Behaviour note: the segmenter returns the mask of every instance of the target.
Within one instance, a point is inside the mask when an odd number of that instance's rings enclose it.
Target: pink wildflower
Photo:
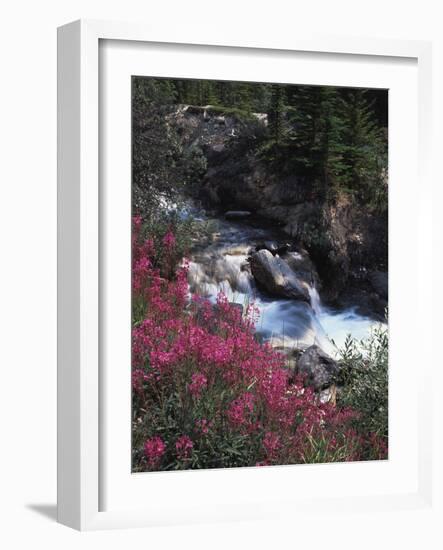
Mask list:
[[[170,230],[164,235],[163,240],[163,244],[169,252],[170,251],[175,247],[176,241],[174,234]]]
[[[238,398],[232,402],[227,412],[227,415],[230,421],[234,426],[239,427],[244,425],[248,423],[248,416],[250,416],[253,411],[254,405],[254,396],[250,393],[244,393]]]
[[[142,217],[139,215],[137,215],[133,217],[133,223],[134,231],[138,233],[140,231],[142,223]]]
[[[178,457],[183,460],[189,458],[193,448],[193,442],[188,436],[184,435],[178,438],[175,445]]]
[[[208,434],[210,429],[212,426],[212,422],[206,419],[200,419],[196,421],[196,424],[200,432],[204,435]]]
[[[194,373],[191,378],[191,382],[188,386],[189,391],[193,397],[198,398],[200,397],[201,393],[207,386],[207,379],[205,375],[200,373]]]
[[[149,258],[150,257],[154,256],[155,252],[155,248],[153,239],[151,238],[147,238],[149,239],[146,239],[142,247],[141,248],[141,252]]]
[[[157,466],[166,449],[166,446],[162,439],[158,436],[156,436],[147,440],[144,445],[144,452],[147,459],[148,463],[151,468]]]
[[[263,440],[263,445],[268,455],[268,456],[272,457],[277,452],[280,447],[280,436],[272,432],[267,432],[264,437]]]

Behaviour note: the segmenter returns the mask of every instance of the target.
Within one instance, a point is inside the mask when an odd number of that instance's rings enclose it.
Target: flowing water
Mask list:
[[[303,349],[315,343],[331,355],[336,355],[338,348],[342,347],[347,335],[360,339],[367,337],[372,329],[378,322],[357,314],[354,308],[339,311],[326,307],[322,303],[319,293],[313,284],[309,288],[310,304],[298,300],[281,298],[269,295],[258,288],[248,267],[247,258],[257,243],[273,239],[272,230],[254,227],[243,222],[232,222],[220,218],[216,222],[218,227],[211,243],[194,251],[192,255],[189,270],[190,291],[205,296],[214,303],[219,293],[223,292],[231,302],[246,306],[253,303],[259,310],[259,317],[256,327],[258,333],[275,347],[289,349]]]

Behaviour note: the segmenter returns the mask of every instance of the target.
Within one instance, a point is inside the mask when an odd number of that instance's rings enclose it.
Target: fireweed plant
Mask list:
[[[321,403],[312,389],[303,385],[303,380],[293,377],[285,366],[284,356],[256,338],[254,326],[258,313],[252,304],[244,314],[229,303],[225,295],[220,294],[215,305],[197,296],[190,296],[187,281],[188,265],[177,255],[175,234],[169,230],[161,237],[149,238],[143,229],[141,218],[136,216],[133,221],[133,263],[132,270],[133,314],[132,347],[133,425],[133,471],[172,470],[365,460],[386,458],[387,450],[384,440],[375,433],[360,433],[355,421],[359,413],[350,408]]]

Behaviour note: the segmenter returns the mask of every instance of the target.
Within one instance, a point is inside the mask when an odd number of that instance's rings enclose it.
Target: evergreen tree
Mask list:
[[[248,113],[252,112],[252,100],[251,85],[248,83],[237,83],[236,90],[236,103],[235,107],[239,109]]]
[[[319,112],[317,124],[318,140],[318,159],[322,172],[321,176],[324,190],[325,192],[335,184],[342,169],[341,150],[341,144],[343,128],[343,123],[338,113],[339,96],[335,87],[322,87],[319,94]]]
[[[318,153],[322,139],[321,131],[326,122],[323,113],[326,109],[328,103],[324,100],[322,87],[300,86],[290,86],[288,92],[288,101],[292,109],[290,116],[290,120],[292,124],[292,140],[296,142],[297,147],[303,155],[303,159],[307,166],[313,167],[318,161]]]
[[[280,85],[272,85],[271,91],[270,104],[268,113],[269,129],[271,137],[275,142],[276,144],[280,144],[283,138],[284,126],[283,122],[284,110],[284,88]]]
[[[339,175],[343,184],[364,200],[375,200],[377,194],[383,191],[383,173],[387,166],[386,144],[381,130],[374,118],[372,106],[366,99],[365,90],[347,90],[340,102],[339,115],[343,122],[343,129],[341,133],[341,143],[342,159]]]
[[[202,105],[218,105],[219,101],[217,96],[215,82],[207,80],[202,82]]]

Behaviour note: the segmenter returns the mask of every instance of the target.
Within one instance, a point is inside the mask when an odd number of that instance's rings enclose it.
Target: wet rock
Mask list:
[[[283,259],[273,255],[268,250],[262,249],[251,256],[249,260],[252,274],[258,285],[265,289],[269,294],[287,298],[290,298],[310,302],[309,292],[307,285],[298,279],[296,275],[289,266]]]
[[[291,247],[290,243],[279,244],[274,241],[265,241],[258,243],[255,247],[255,251],[259,251],[263,249],[267,250],[275,256],[276,254],[280,255],[284,255],[288,252]]]
[[[274,255],[277,253],[278,249],[278,244],[274,241],[263,241],[265,242],[258,243],[255,248],[256,251],[264,250],[268,250],[270,252]]]
[[[307,252],[303,250],[298,250],[300,251],[287,252],[284,259],[292,270],[296,273],[298,278],[305,282],[308,286],[314,286],[317,288],[321,288],[320,279],[316,269]]]
[[[243,210],[240,210],[236,211],[227,211],[225,214],[225,218],[228,219],[243,219],[247,218],[251,215],[250,211]]]
[[[305,377],[306,384],[313,387],[317,391],[323,390],[331,386],[335,381],[339,373],[339,364],[327,354],[317,345],[313,345],[306,349],[297,362],[296,373]]]

